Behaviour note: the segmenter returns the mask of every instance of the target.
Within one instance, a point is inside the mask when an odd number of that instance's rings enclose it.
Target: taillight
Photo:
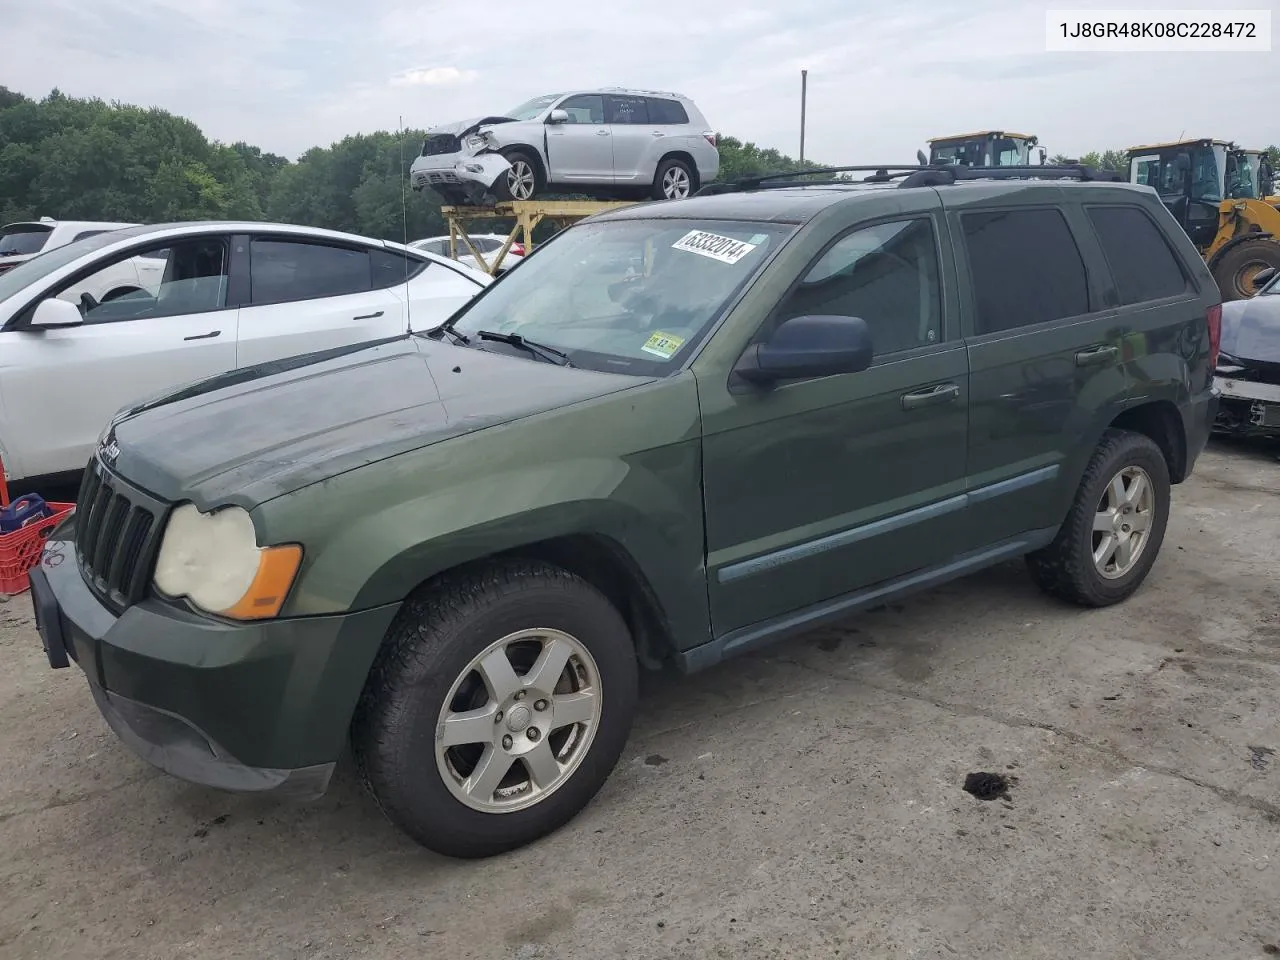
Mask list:
[[[523,245],[519,243],[512,243],[509,249],[508,253],[518,256],[523,257],[525,253]]]
[[[1217,368],[1221,337],[1222,304],[1218,304],[1208,308],[1206,314],[1209,342],[1209,364],[1210,372]]]
[[[712,147],[717,147],[718,138],[717,134],[713,131],[704,131],[702,135]]]

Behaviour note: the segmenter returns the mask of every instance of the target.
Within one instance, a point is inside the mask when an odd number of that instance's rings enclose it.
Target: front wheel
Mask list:
[[[627,626],[612,604],[591,585],[559,568],[535,562],[513,562],[442,584],[408,601],[393,624],[367,684],[353,724],[353,744],[364,779],[388,818],[423,846],[445,855],[463,858],[486,857],[518,848],[550,833],[572,819],[599,790],[617,762],[630,731],[637,693],[637,662]]]
[[[1146,435],[1112,429],[1105,434],[1087,467],[1069,514],[1051,545],[1026,557],[1033,578],[1045,592],[1082,606],[1101,607],[1122,601],[1138,589],[1155,561],[1165,536],[1171,499],[1171,485],[1166,461],[1160,448]]]
[[[541,190],[543,186],[538,163],[524,151],[514,150],[503,154],[510,165],[509,170],[498,178],[492,190],[500,201],[523,201],[533,199]]]
[[[1280,268],[1280,241],[1270,238],[1260,237],[1246,240],[1230,248],[1214,263],[1212,272],[1224,301],[1249,299],[1257,292],[1253,285],[1254,278],[1262,271],[1270,267]]]

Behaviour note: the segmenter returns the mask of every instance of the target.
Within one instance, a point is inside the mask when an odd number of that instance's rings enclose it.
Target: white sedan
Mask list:
[[[0,275],[0,456],[8,479],[29,486],[82,470],[105,423],[122,407],[190,382],[267,361],[428,329],[441,323],[493,281],[486,273],[443,257],[395,243],[313,228],[250,222],[207,222],[131,227],[97,235],[57,248]],[[136,276],[136,289],[121,293],[118,278],[122,272]]]

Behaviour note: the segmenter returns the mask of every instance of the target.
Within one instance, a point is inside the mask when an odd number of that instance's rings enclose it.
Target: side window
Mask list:
[[[969,213],[961,216],[973,286],[976,310],[976,333],[980,335],[1086,314],[1090,310],[1086,268],[1063,214],[1057,209],[1018,209]]]
[[[131,252],[62,289],[56,296],[78,305],[86,323],[102,323],[183,315],[219,310],[226,305],[229,255],[227,242],[220,238],[199,238],[169,244],[165,247]]]
[[[600,95],[579,95],[567,99],[559,105],[559,109],[564,109],[569,115],[569,122],[577,124],[603,124],[605,120],[604,98]]]
[[[646,98],[649,124],[674,125],[689,124],[689,119],[683,105],[677,101],[658,98]]]
[[[611,124],[647,124],[649,120],[645,97],[609,96],[606,101],[607,111],[607,122]]]
[[[1164,234],[1140,207],[1089,207],[1087,212],[1098,236],[1122,302],[1126,305],[1176,296],[1187,292],[1188,282]]]
[[[839,239],[812,267],[779,307],[776,322],[795,316],[825,314],[859,317],[867,323],[876,357],[939,342],[941,338],[941,303],[938,262],[932,222],[925,218],[884,223],[858,229]]]
[[[258,305],[339,296],[369,291],[371,287],[371,266],[368,251],[297,241],[259,238],[252,241],[250,261],[251,279],[251,303]]]
[[[371,275],[371,289],[384,289],[405,282],[415,276],[426,268],[427,264],[420,260],[402,255],[396,252],[387,250],[375,250],[370,252]]]

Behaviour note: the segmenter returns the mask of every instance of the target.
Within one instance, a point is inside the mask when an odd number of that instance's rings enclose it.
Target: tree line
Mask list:
[[[42,217],[151,223],[201,219],[267,220],[315,226],[393,240],[414,239],[448,232],[437,197],[427,190],[417,194],[407,188],[407,170],[421,147],[424,130],[351,135],[327,147],[314,147],[294,160],[243,142],[227,144],[209,140],[194,122],[161,109],[70,97],[56,90],[38,101],[0,86],[0,224]],[[723,135],[719,141],[722,180],[773,172],[795,172],[803,165],[776,150]],[[1086,154],[1080,161],[1117,170],[1126,167],[1123,152],[1111,150]],[[805,169],[825,166],[807,161]]]

